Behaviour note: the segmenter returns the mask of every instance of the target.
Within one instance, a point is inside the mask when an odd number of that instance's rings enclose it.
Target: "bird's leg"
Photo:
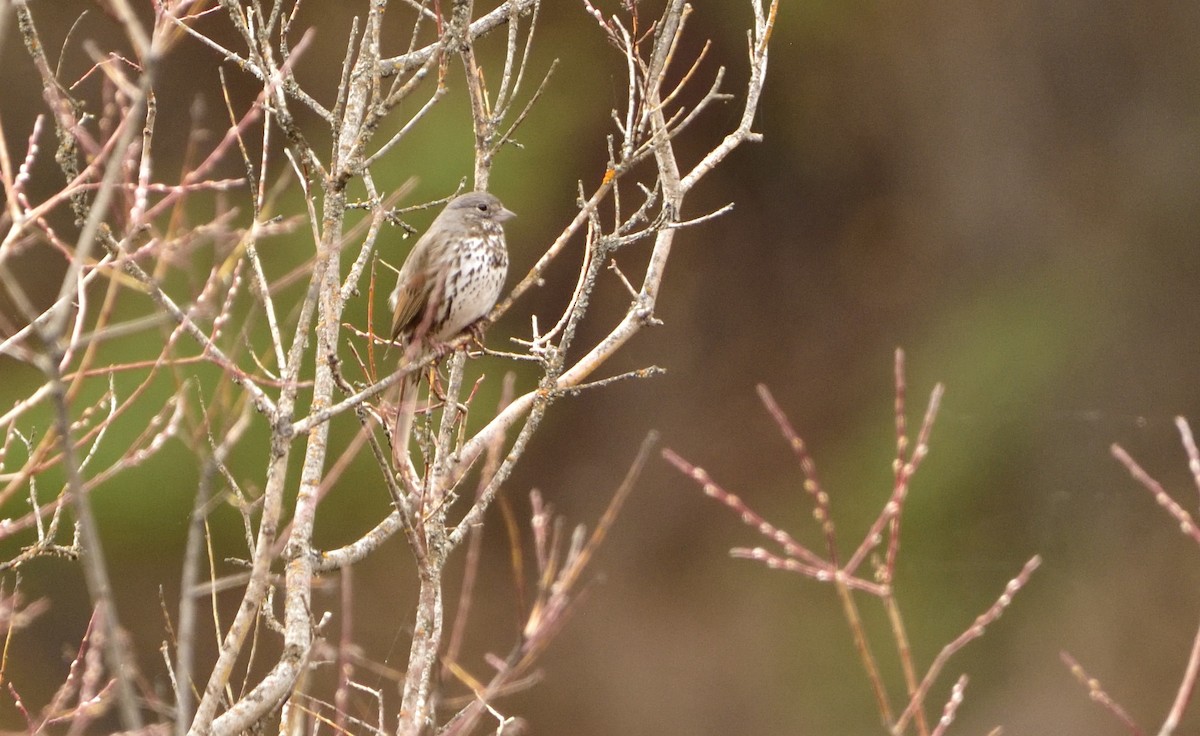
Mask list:
[[[466,331],[470,333],[473,341],[482,351],[485,347],[483,341],[485,330],[490,325],[486,316],[478,319],[467,326]]]

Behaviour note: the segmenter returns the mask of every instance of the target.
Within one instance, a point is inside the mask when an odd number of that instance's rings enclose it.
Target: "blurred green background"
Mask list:
[[[953,660],[929,698],[937,710],[960,672],[972,677],[952,733],[1065,734],[1122,733],[1058,660],[1067,649],[1152,733],[1172,703],[1200,613],[1200,571],[1195,545],[1108,454],[1120,442],[1189,509],[1197,496],[1172,421],[1179,413],[1200,420],[1200,4],[1184,2],[783,1],[757,127],[766,140],[740,150],[693,195],[685,218],[735,201],[732,214],[679,234],[659,305],[663,326],[645,332],[605,368],[609,374],[657,363],[666,376],[621,384],[556,403],[506,492],[523,517],[535,486],[572,524],[595,521],[648,429],[799,540],[819,544],[797,464],[755,396],[755,383],[766,382],[812,449],[847,555],[891,491],[893,349],[907,350],[911,425],[936,381],[948,389],[926,461],[912,485],[896,587],[920,668],[985,610],[1032,554],[1045,562],[1000,622]],[[598,581],[543,661],[543,682],[498,704],[542,734],[866,734],[883,732],[833,590],[811,580],[727,557],[728,547],[759,545],[762,538],[655,457],[595,565]],[[553,0],[543,10],[531,71],[562,60],[544,98],[495,167],[491,186],[520,217],[508,228],[514,274],[523,274],[573,214],[577,180],[592,187],[602,173],[609,110],[622,100],[625,67],[577,1]],[[126,621],[146,654],[164,637],[158,590],[172,603],[197,469],[176,443],[99,491],[96,502]],[[38,704],[60,680],[87,619],[87,598],[73,563],[40,560],[24,572],[27,593],[52,596],[52,609],[14,642],[7,670],[24,697]],[[374,173],[382,189],[419,177],[413,200],[443,195],[470,172],[470,129],[457,62],[447,99]],[[365,650],[399,668],[406,657],[414,576],[400,544],[355,569],[355,633]],[[211,126],[224,126],[214,54],[185,42],[169,56],[158,89],[161,139],[185,140],[192,101],[200,94]],[[509,650],[517,623],[502,530],[493,517],[466,666],[482,674],[481,652]],[[684,52],[714,42],[698,86],[725,63],[731,92],[745,81],[747,2],[697,1]],[[317,542],[333,545],[354,539],[389,507],[370,461],[347,474],[320,510]],[[23,152],[32,118],[41,108],[40,85],[10,22],[0,59],[1,107],[10,151]],[[298,24],[319,23],[299,76],[328,102],[356,4],[309,1]],[[571,294],[578,246],[536,291],[489,331],[489,344],[527,333],[530,313],[546,322]],[[86,2],[30,2],[53,58]],[[690,162],[736,123],[740,102],[712,110],[678,148]],[[591,345],[624,313],[623,289],[611,279],[603,285],[580,343]],[[896,697],[901,683],[880,610],[866,597],[860,601]],[[250,485],[260,485],[265,433],[259,425],[233,461]],[[275,276],[307,258],[304,234],[263,247]],[[107,45],[116,35],[111,18],[93,9],[74,33]],[[32,385],[28,370],[6,360],[1,400],[5,406]],[[55,288],[54,268],[32,256],[24,261],[33,290]],[[91,63],[75,43],[63,60],[63,78],[77,78]],[[227,509],[218,545],[237,555],[241,532]],[[402,51],[409,13],[396,5],[390,53]],[[125,345],[114,361],[155,355],[154,342]],[[161,171],[176,170],[178,151],[159,143]],[[183,262],[170,283],[184,293],[195,280]],[[335,444],[350,441],[353,420],[335,426]],[[618,259],[635,274],[644,245]],[[148,655],[143,668],[161,682],[161,661]],[[21,726],[9,702],[2,702],[4,726]],[[489,60],[502,50],[498,36],[480,47]],[[1200,717],[1189,715],[1179,733],[1200,733]],[[210,388],[216,372],[195,368],[189,372]],[[294,198],[280,203],[286,215],[303,211]],[[242,107],[255,90],[240,78]],[[347,312],[365,325],[364,303]]]

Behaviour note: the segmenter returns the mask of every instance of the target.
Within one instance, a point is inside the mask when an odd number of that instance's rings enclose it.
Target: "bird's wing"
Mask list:
[[[430,274],[428,233],[414,245],[408,257],[402,266],[398,275],[397,298],[394,309],[390,335],[394,340],[402,334],[415,328],[423,316],[434,285]]]

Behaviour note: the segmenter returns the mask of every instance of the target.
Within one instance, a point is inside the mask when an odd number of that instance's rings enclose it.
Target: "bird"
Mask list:
[[[516,216],[495,196],[485,191],[474,191],[454,197],[437,216],[408,254],[398,273],[397,283],[388,300],[392,313],[390,340],[404,348],[404,362],[411,363],[445,351],[447,343],[468,330],[475,331],[499,299],[507,275],[508,259],[503,223]],[[402,379],[392,440],[393,457],[398,467],[407,450],[419,376],[412,371]]]

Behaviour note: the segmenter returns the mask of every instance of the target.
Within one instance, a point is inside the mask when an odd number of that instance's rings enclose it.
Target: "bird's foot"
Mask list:
[[[471,336],[472,340],[481,350],[485,347],[483,343],[484,334],[489,323],[486,317],[482,317],[469,325],[466,330]]]

